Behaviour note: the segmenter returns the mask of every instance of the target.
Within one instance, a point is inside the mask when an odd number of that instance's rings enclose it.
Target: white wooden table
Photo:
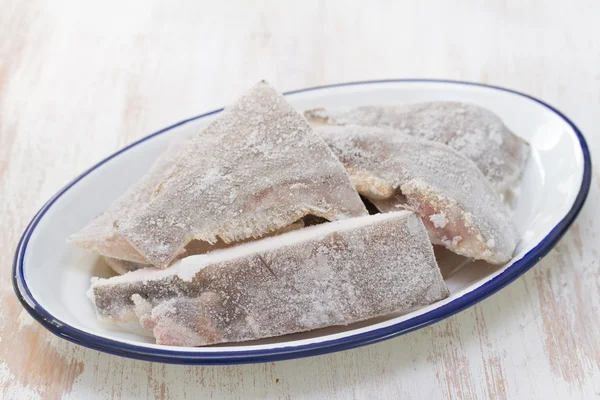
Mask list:
[[[52,336],[23,312],[11,289],[10,271],[14,249],[27,222],[49,196],[83,170],[125,144],[176,121],[224,105],[261,78],[267,78],[282,91],[336,82],[397,77],[449,78],[484,82],[513,88],[544,99],[569,115],[586,135],[594,157],[600,156],[600,5],[596,0],[570,2],[537,0],[524,3],[509,1],[443,1],[359,3],[355,1],[303,2],[190,1],[24,1],[0,0],[0,325],[0,398],[204,398],[418,398],[501,398],[576,399],[600,396],[600,213],[595,209],[600,199],[600,174],[594,173],[591,194],[576,224],[547,257],[512,285],[474,307],[433,326],[378,344],[325,356],[267,364],[215,367],[168,366],[120,358],[85,349]]]

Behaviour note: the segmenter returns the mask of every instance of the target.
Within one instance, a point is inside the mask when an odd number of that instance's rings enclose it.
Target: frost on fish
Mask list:
[[[499,193],[505,192],[519,181],[529,154],[529,145],[509,130],[498,116],[486,109],[472,104],[446,101],[438,101],[398,106],[368,106],[342,110],[313,109],[305,112],[305,116],[315,125],[323,124],[342,125],[352,124],[366,126],[388,127],[396,129],[400,133],[443,143],[458,151],[477,165]]]
[[[150,202],[141,205],[115,222],[118,231],[150,264],[163,268],[183,252],[187,243],[194,239],[213,244],[219,240],[228,243],[259,237],[286,226],[310,214],[330,221],[368,214],[341,163],[322,140],[315,135],[307,121],[299,114],[267,83],[261,82],[224,111],[207,127],[189,140],[166,178],[157,185]]]
[[[433,243],[443,245],[457,254],[499,264],[509,260],[516,246],[516,229],[509,213],[497,194],[475,164],[450,147],[439,143],[402,134],[391,128],[368,127],[353,125],[339,126],[323,126],[314,128],[344,164],[359,193],[367,198],[383,213],[405,208],[413,210],[421,216]]]
[[[402,211],[356,218],[313,226],[278,236],[181,260],[167,270],[151,268],[108,279],[95,280],[90,290],[99,318],[109,322],[123,322],[138,319],[145,328],[152,330],[159,344],[182,346],[196,346],[224,342],[238,342],[351,323],[418,306],[428,305],[449,295],[435,260],[432,247],[420,218],[412,212]]]
[[[148,264],[147,260],[126,240],[114,229],[114,221],[125,217],[130,214],[149,201],[156,186],[166,178],[176,159],[185,146],[185,140],[178,140],[169,145],[166,151],[161,154],[151,167],[148,173],[116,200],[102,213],[81,230],[68,238],[68,242],[76,245],[86,250],[92,251],[105,256],[111,268],[118,270],[134,268],[140,264]]]

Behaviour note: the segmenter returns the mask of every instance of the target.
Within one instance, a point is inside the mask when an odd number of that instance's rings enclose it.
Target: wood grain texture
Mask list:
[[[569,115],[586,135],[594,157],[600,155],[600,3],[596,1],[433,1],[407,2],[309,1],[297,2],[105,1],[101,2],[0,0],[0,289],[0,398],[101,398],[122,399],[171,398],[318,398],[337,399],[360,398],[537,398],[541,399],[594,398],[600,395],[600,272],[599,260],[600,216],[595,206],[600,200],[600,174],[595,171],[590,197],[575,225],[548,256],[513,284],[474,307],[433,326],[379,344],[320,357],[256,365],[212,367],[167,366],[119,358],[82,348],[52,336],[22,311],[10,287],[10,270],[15,246],[28,221],[47,198],[81,171],[125,144],[176,121],[222,106],[259,79],[266,78],[282,90],[346,81],[400,77],[447,78],[478,81],[510,87],[544,99]]]

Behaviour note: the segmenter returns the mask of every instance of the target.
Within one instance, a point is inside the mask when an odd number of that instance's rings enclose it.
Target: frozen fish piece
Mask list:
[[[259,237],[288,225],[307,215],[312,215],[330,220],[336,220],[368,214],[342,165],[327,146],[312,130],[308,122],[289,105],[284,98],[265,82],[261,82],[228,108],[204,130],[189,140],[166,179],[158,185],[150,202],[116,221],[118,231],[150,264],[163,268],[184,251],[186,244],[194,239],[213,244],[219,240],[228,243]]]
[[[486,109],[473,104],[448,101],[429,102],[396,106],[368,106],[342,110],[313,109],[305,112],[305,116],[314,124],[324,124],[343,125],[352,124],[366,126],[392,127],[401,133],[446,144],[459,152],[477,165],[499,193],[503,193],[515,185],[520,179],[529,154],[529,144],[511,132],[497,115]]]
[[[89,291],[100,319],[110,322],[125,322],[139,318],[144,327],[152,329],[159,344],[186,346],[195,346],[224,342],[236,342],[300,332],[335,325],[344,325],[397,311],[430,304],[450,295],[435,260],[432,247],[420,218],[408,210],[392,213],[372,215],[317,225],[281,235],[181,260],[168,269],[145,269],[108,279],[95,279]]]
[[[381,211],[386,212],[407,208],[415,211],[421,216],[433,243],[442,245],[455,253],[496,264],[503,263],[510,259],[516,246],[516,228],[506,207],[477,166],[458,152],[443,144],[403,134],[391,128],[384,128],[346,125],[342,126],[322,126],[315,129],[344,164],[355,187]]]

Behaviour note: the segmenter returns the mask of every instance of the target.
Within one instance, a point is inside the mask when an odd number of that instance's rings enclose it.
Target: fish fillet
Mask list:
[[[155,189],[152,199],[116,221],[117,230],[150,264],[163,268],[183,252],[187,243],[194,239],[213,244],[220,240],[229,243],[259,237],[288,225],[309,214],[331,220],[343,219],[368,214],[342,165],[328,147],[312,130],[308,122],[289,105],[284,98],[265,82],[261,82],[224,111],[204,130],[189,140],[166,178]]]
[[[419,306],[427,305],[447,297],[449,293],[435,260],[432,247],[420,218],[408,210],[393,213],[373,215],[317,225],[281,235],[181,260],[168,269],[145,269],[108,279],[94,279],[89,293],[100,319],[115,323],[139,319],[144,327],[152,330],[159,344],[182,346],[196,346],[225,342],[238,342],[351,323]]]
[[[503,193],[517,183],[521,176],[529,154],[529,144],[511,132],[497,115],[487,109],[467,103],[444,101],[422,103],[397,106],[370,106],[344,110],[335,110],[315,109],[306,111],[305,115],[314,125],[325,124],[343,125],[352,124],[366,126],[391,127],[401,133],[442,143],[447,145],[458,151],[477,165],[499,193]]]
[[[367,198],[383,213],[404,208],[412,209],[421,216],[433,243],[443,245],[455,253],[496,264],[503,263],[510,259],[516,246],[516,228],[506,207],[485,177],[475,164],[447,145],[403,134],[391,128],[383,128],[346,125],[342,126],[322,126],[315,129],[343,163],[359,193]]]

